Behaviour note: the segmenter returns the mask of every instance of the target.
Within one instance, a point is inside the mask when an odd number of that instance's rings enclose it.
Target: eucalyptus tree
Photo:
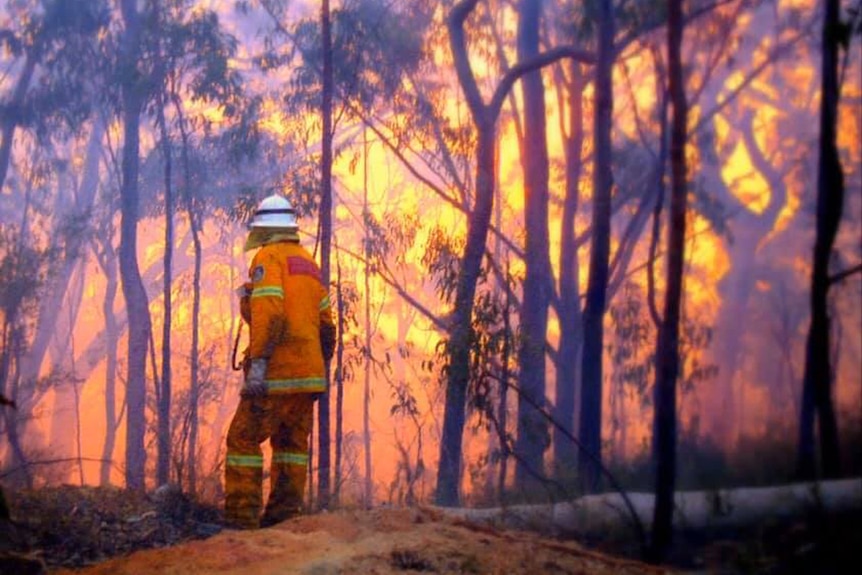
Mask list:
[[[332,216],[333,114],[333,91],[334,87],[333,52],[330,4],[329,0],[322,0],[320,17],[322,62],[321,87],[322,148],[321,153],[321,189],[319,219],[321,258],[321,282],[329,289],[331,272]],[[319,460],[318,500],[322,508],[327,509],[330,504],[331,451],[330,446],[330,405],[328,389],[320,399],[318,407],[319,427]],[[325,366],[327,383],[330,379],[330,365]]]
[[[92,41],[107,24],[107,5],[105,0],[40,0],[30,4],[24,3],[7,7],[11,27],[0,30],[0,44],[13,61],[13,69],[19,70],[10,94],[6,95],[0,104],[0,189],[5,185],[12,154],[15,132],[19,126],[36,131],[43,136],[65,118],[70,125],[76,126],[88,115],[91,93],[86,85],[89,80],[87,66],[91,64],[95,52]]]
[[[536,69],[521,77],[524,113],[524,144],[522,148],[524,172],[525,211],[524,218],[526,231],[524,258],[526,268],[520,317],[521,335],[518,357],[520,367],[519,376],[518,431],[516,445],[515,481],[518,489],[526,490],[544,475],[543,457],[550,440],[544,419],[533,406],[545,403],[545,367],[548,307],[551,298],[552,278],[549,249],[548,210],[549,191],[548,186],[549,170],[544,83],[541,69]],[[527,61],[539,55],[540,25],[542,0],[522,0],[519,5],[518,36],[518,57],[520,61]]]
[[[45,210],[44,225],[55,229],[48,233],[49,244],[41,248],[33,241],[38,231],[34,226],[36,219],[24,216],[17,237],[31,248],[53,252],[51,272],[38,287],[39,305],[31,311],[26,331],[13,330],[17,344],[5,350],[7,356],[15,349],[14,372],[16,391],[23,415],[49,387],[37,383],[41,366],[58,320],[57,308],[63,301],[72,273],[78,266],[86,233],[87,214],[92,205],[94,182],[90,171],[76,194],[74,169],[63,154],[75,146],[92,112],[97,90],[91,81],[97,66],[98,34],[108,23],[106,2],[97,0],[76,3],[58,0],[17,4],[7,8],[8,26],[0,31],[0,39],[11,75],[11,91],[0,98],[0,183],[11,212],[3,208],[4,221],[23,206],[23,214],[37,206],[30,194],[40,190],[48,195],[40,202]],[[28,413],[14,424],[14,432],[23,431],[29,417]],[[12,155],[17,142],[24,153],[15,160]],[[10,168],[17,168],[18,178],[7,178]],[[93,139],[97,141],[100,128],[93,127]],[[21,127],[28,137],[22,138]]]
[[[20,30],[10,28],[3,31],[3,41],[14,62],[24,59],[13,90],[0,107],[3,139],[0,145],[0,188],[5,184],[16,130],[19,126],[35,137],[38,146],[53,149],[61,156],[92,119],[84,169],[79,187],[74,189],[77,175],[68,159],[57,158],[57,175],[63,179],[54,196],[53,216],[58,229],[78,228],[81,233],[68,237],[70,245],[64,248],[62,266],[52,278],[40,305],[36,332],[24,360],[22,376],[25,380],[36,380],[54,329],[58,308],[62,303],[71,274],[80,262],[80,244],[85,241],[84,228],[93,204],[98,177],[98,150],[104,130],[104,122],[100,121],[97,106],[101,43],[96,35],[108,25],[107,1],[103,0],[74,2],[56,1],[18,5],[18,22],[23,24]],[[34,73],[39,81],[32,81]]]
[[[114,245],[116,230],[115,217],[118,210],[116,194],[106,191],[114,186],[103,186],[101,196],[97,196],[97,207],[93,214],[94,233],[89,239],[90,249],[106,282],[104,297],[101,306],[105,324],[103,335],[104,349],[101,354],[105,359],[105,376],[104,399],[105,431],[102,447],[102,455],[99,472],[99,484],[103,486],[109,485],[116,442],[116,433],[122,421],[122,408],[118,414],[116,405],[117,391],[117,378],[119,366],[118,347],[119,337],[125,323],[125,318],[118,317],[115,311],[115,302],[119,288],[117,251]],[[119,169],[115,166],[109,166],[109,180],[119,182]]]
[[[3,430],[10,450],[7,464],[13,469],[20,470],[21,483],[31,488],[33,476],[28,466],[29,460],[22,432],[24,422],[32,417],[31,411],[33,406],[22,398],[21,390],[28,383],[21,380],[21,360],[25,353],[42,289],[57,258],[56,252],[42,242],[35,241],[30,228],[38,210],[31,199],[32,181],[28,186],[19,224],[0,222],[0,395],[17,405],[21,415],[5,409],[2,414]]]
[[[140,218],[139,194],[140,132],[141,116],[147,101],[151,95],[150,74],[143,59],[145,35],[145,14],[141,13],[138,2],[134,0],[121,0],[120,6],[123,28],[119,40],[117,66],[120,115],[123,127],[122,162],[120,196],[120,209],[121,215],[119,257],[122,286],[128,317],[128,338],[127,342],[125,479],[127,489],[143,490],[145,486],[145,470],[146,454],[144,440],[146,421],[146,359],[151,328],[148,297],[142,281],[137,258],[138,223]]]
[[[815,420],[819,434],[819,452],[823,477],[836,478],[841,471],[838,429],[832,392],[833,367],[830,360],[830,320],[828,310],[828,298],[830,285],[847,274],[841,273],[830,275],[829,266],[844,207],[845,186],[843,169],[837,146],[839,104],[841,92],[840,74],[841,66],[840,58],[842,45],[847,51],[852,35],[862,32],[858,19],[862,8],[858,4],[850,22],[842,22],[840,1],[826,0],[822,33],[820,131],[817,184],[816,225],[810,298],[811,318],[807,337],[797,453],[797,474],[804,479],[814,479],[817,475],[815,436]],[[851,273],[862,270],[862,266],[858,266]]]
[[[467,103],[476,133],[475,154],[475,199],[468,213],[466,244],[459,262],[454,307],[450,321],[446,346],[446,392],[443,434],[441,441],[436,500],[440,505],[456,505],[459,499],[460,471],[462,442],[469,375],[471,341],[474,336],[472,325],[475,294],[481,268],[492,213],[496,164],[494,152],[497,135],[496,125],[502,105],[514,83],[525,74],[566,57],[587,62],[593,62],[593,56],[569,46],[552,48],[529,59],[519,61],[500,79],[488,102],[482,97],[469,57],[465,32],[465,22],[478,4],[478,0],[464,0],[456,4],[448,14],[447,25],[456,74]]]
[[[598,472],[592,458],[601,458],[603,322],[606,305],[610,242],[611,199],[613,180],[611,165],[611,122],[613,110],[612,71],[615,57],[614,46],[614,20],[612,0],[600,0],[593,5],[591,16],[597,31],[597,57],[594,86],[595,99],[593,125],[594,151],[592,233],[590,254],[589,277],[583,316],[584,332],[584,345],[582,355],[582,383],[579,425],[579,436],[584,448],[579,452],[578,465],[582,488],[589,493],[598,489]]]
[[[288,111],[321,114],[320,148],[316,140],[302,142],[299,147],[311,158],[319,155],[319,163],[304,175],[295,173],[290,184],[301,208],[318,213],[319,221],[317,239],[321,254],[322,279],[329,286],[332,231],[332,165],[340,153],[334,146],[339,130],[358,121],[367,121],[382,109],[392,113],[392,104],[405,76],[416,69],[423,57],[421,42],[424,18],[429,8],[418,2],[387,6],[371,0],[347,2],[331,10],[328,1],[321,5],[320,18],[288,23],[284,3],[273,0],[261,1],[276,26],[274,32],[283,42],[285,38],[298,54],[298,66],[293,70],[290,89],[284,97]],[[329,396],[327,392],[318,403],[318,470],[319,505],[326,506],[329,498],[330,455]],[[280,42],[260,59],[266,67],[290,63],[290,51],[285,52]]]
[[[663,313],[656,350],[655,403],[653,454],[656,466],[655,487],[655,501],[651,551],[652,559],[662,560],[671,542],[676,466],[677,420],[676,403],[676,390],[679,371],[679,330],[685,245],[687,198],[687,173],[685,152],[687,136],[687,119],[688,113],[683,74],[682,43],[684,27],[682,0],[674,0],[668,4],[668,73],[672,118],[670,153],[672,177],[667,252],[668,256],[666,289]]]
[[[172,432],[171,427],[171,310],[174,201],[174,179],[179,183],[179,202],[188,216],[194,249],[192,333],[190,368],[190,436],[187,455],[190,490],[194,492],[196,483],[197,415],[198,397],[200,293],[202,254],[201,230],[205,211],[205,203],[192,180],[189,162],[190,124],[184,104],[186,99],[219,108],[228,124],[235,120],[241,109],[241,77],[228,63],[236,54],[236,40],[223,30],[216,14],[210,11],[192,11],[190,2],[179,0],[155,4],[153,55],[154,64],[153,77],[155,94],[150,107],[150,115],[154,117],[160,138],[163,173],[163,205],[157,202],[152,205],[163,207],[166,222],[163,284],[164,316],[162,339],[162,378],[157,390],[158,416],[158,443],[157,480],[160,484],[168,482]],[[174,139],[179,140],[180,178],[173,175]],[[195,124],[200,124],[200,120],[193,118]]]

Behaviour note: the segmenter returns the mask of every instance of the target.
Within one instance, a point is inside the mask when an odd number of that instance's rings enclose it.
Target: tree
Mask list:
[[[320,218],[321,272],[321,281],[328,291],[330,284],[330,261],[332,234],[332,179],[333,137],[332,116],[334,79],[333,72],[333,57],[329,0],[323,0],[321,4],[321,46],[323,57],[321,106],[322,128],[321,183]],[[330,434],[329,391],[321,396],[318,405],[319,429],[319,444],[318,457],[319,465],[318,502],[320,507],[325,509],[329,506],[331,459]],[[330,380],[329,365],[326,365],[326,381]]]
[[[518,358],[520,366],[519,376],[518,431],[515,448],[517,459],[515,474],[516,488],[526,491],[544,475],[542,455],[550,442],[546,422],[533,406],[545,403],[545,367],[547,318],[552,278],[549,255],[548,206],[549,193],[548,188],[549,166],[546,130],[545,90],[541,70],[537,69],[523,76],[521,80],[524,106],[524,144],[522,148],[524,176],[526,245],[524,254],[526,270],[520,319],[521,337]],[[528,61],[539,54],[539,35],[542,0],[522,0],[519,7],[518,56],[520,61]]]
[[[18,401],[28,411],[51,386],[38,384],[50,343],[70,342],[70,338],[57,334],[57,325],[73,326],[78,306],[70,305],[71,315],[57,314],[65,299],[72,296],[68,288],[73,277],[81,272],[82,253],[89,230],[88,221],[98,180],[98,148],[103,131],[98,122],[94,122],[87,151],[87,162],[79,184],[70,160],[91,115],[98,90],[92,81],[99,62],[94,56],[99,46],[98,32],[107,25],[107,8],[103,0],[88,0],[77,3],[61,0],[18,3],[15,7],[19,12],[0,33],[0,42],[11,66],[11,89],[0,100],[0,187],[12,206],[22,206],[21,188],[30,189],[30,172],[37,164],[28,164],[26,155],[13,162],[12,150],[30,142],[29,158],[45,162],[50,160],[36,189],[45,194],[46,229],[51,229],[48,247],[57,254],[53,272],[42,287],[39,304],[29,319],[34,322],[15,368],[20,382]],[[69,368],[58,364],[69,356],[53,354],[54,364],[44,371],[54,374]],[[52,430],[51,449],[62,449],[69,434],[62,434],[60,443]],[[22,433],[26,433],[31,417],[16,417]],[[58,385],[54,391],[65,397],[72,386]],[[68,420],[52,429],[64,429],[73,423]],[[72,412],[57,411],[54,416],[64,417]],[[32,235],[27,231],[21,238]]]
[[[570,112],[567,130],[563,129],[563,139],[565,166],[565,191],[561,221],[558,289],[559,301],[557,312],[560,324],[560,335],[556,373],[555,403],[553,410],[554,419],[561,425],[553,428],[554,473],[558,480],[569,475],[577,463],[577,448],[568,438],[574,435],[577,367],[583,341],[583,329],[579,278],[580,269],[575,221],[580,197],[579,188],[583,164],[581,157],[584,138],[584,74],[580,62],[568,62],[568,73],[565,89]]]
[[[96,204],[100,207],[95,216],[95,232],[91,239],[91,249],[102,272],[106,278],[105,294],[102,304],[102,312],[105,323],[104,335],[105,345],[105,393],[104,402],[106,427],[102,451],[102,461],[100,465],[99,484],[103,486],[109,485],[113,454],[116,441],[116,432],[122,420],[116,413],[116,387],[118,368],[118,342],[121,331],[121,323],[115,314],[114,307],[117,292],[119,288],[117,252],[113,244],[115,233],[116,198],[110,193]]]
[[[469,375],[471,341],[473,337],[472,317],[476,288],[479,278],[492,213],[495,175],[495,163],[496,124],[502,105],[513,85],[522,75],[566,57],[591,62],[593,56],[570,47],[559,47],[545,52],[528,61],[519,62],[502,77],[488,103],[483,99],[469,60],[464,28],[465,21],[477,5],[478,0],[462,0],[453,7],[448,16],[447,25],[458,81],[464,93],[476,133],[475,199],[468,215],[466,244],[459,265],[454,305],[450,320],[446,345],[446,389],[443,434],[441,439],[436,498],[437,504],[449,506],[457,504],[460,481],[462,442]]]
[[[601,462],[602,397],[603,323],[606,306],[610,243],[611,196],[613,187],[611,134],[613,106],[612,70],[615,57],[613,6],[612,0],[600,0],[594,8],[593,18],[598,30],[598,51],[595,75],[594,146],[593,208],[591,230],[592,234],[588,285],[583,313],[584,339],[582,358],[582,381],[579,426],[579,436],[584,448],[579,451],[578,466],[582,489],[588,493],[598,490],[599,472],[592,457]]]
[[[172,379],[171,356],[173,260],[174,244],[174,219],[173,160],[172,143],[165,114],[168,98],[164,89],[159,89],[155,105],[164,170],[164,219],[165,223],[162,296],[163,300],[163,319],[161,349],[161,383],[156,385],[157,412],[158,416],[156,481],[159,486],[167,484],[169,480],[171,452],[171,421]],[[156,51],[156,76],[165,78],[166,72],[161,39],[164,35],[160,22],[157,26],[158,41]],[[157,22],[163,18],[162,10],[157,4]]]
[[[668,6],[668,71],[670,96],[672,108],[670,156],[672,177],[667,248],[667,276],[663,315],[659,331],[656,353],[656,376],[654,390],[653,458],[656,466],[655,483],[656,501],[654,509],[652,537],[650,552],[652,560],[659,561],[664,557],[671,542],[676,466],[677,417],[676,410],[676,388],[679,371],[679,331],[685,244],[687,200],[687,182],[685,152],[687,128],[687,107],[683,75],[681,52],[683,33],[683,15],[682,0],[672,0]]]
[[[851,31],[840,19],[840,0],[826,0],[822,35],[820,137],[817,186],[816,226],[810,299],[811,317],[807,339],[797,453],[797,475],[803,479],[814,479],[817,474],[814,434],[815,419],[819,424],[819,443],[823,476],[834,479],[840,472],[839,442],[837,424],[831,391],[832,383],[832,368],[830,360],[830,321],[828,313],[828,294],[830,286],[829,263],[842,215],[844,199],[844,178],[836,141],[837,137],[838,103],[840,98],[839,71],[839,50],[842,42],[846,49]]]
[[[139,217],[138,183],[140,139],[140,119],[147,97],[145,74],[138,68],[142,44],[142,18],[135,0],[121,0],[121,10],[124,27],[120,47],[119,62],[123,135],[121,202],[121,236],[119,254],[123,294],[127,306],[128,324],[126,399],[126,467],[125,476],[127,489],[144,490],[146,453],[144,445],[146,395],[146,359],[151,322],[148,306],[148,298],[142,281],[137,259],[137,228]]]
[[[7,401],[18,405],[22,411],[31,411],[32,405],[23,405],[19,394],[21,387],[21,361],[26,349],[28,331],[32,328],[30,318],[37,307],[40,293],[47,279],[48,271],[55,263],[56,253],[52,250],[36,244],[32,239],[29,228],[32,209],[30,197],[30,183],[26,195],[20,226],[0,224],[0,393]],[[25,485],[31,487],[32,475],[27,466],[28,458],[22,441],[21,422],[26,416],[4,411],[0,412],[11,451],[10,463],[13,468],[21,468]]]
[[[0,105],[0,190],[5,185],[11,158],[12,146],[16,129],[23,125],[43,133],[52,116],[63,119],[73,126],[88,115],[92,94],[87,87],[89,76],[87,67],[93,61],[85,56],[93,53],[88,44],[107,23],[107,12],[104,0],[40,0],[25,17],[17,19],[23,26],[18,32],[6,28],[0,36],[0,44],[13,54],[25,59],[10,97]],[[32,86],[34,77],[40,78],[37,87]],[[45,68],[41,75],[36,72],[40,67]]]
[[[318,152],[313,150],[318,142],[306,138],[297,145],[309,155],[307,166],[314,176],[307,178],[297,170],[285,184],[294,190],[294,202],[302,212],[317,212],[319,219],[318,238],[320,249],[322,282],[329,287],[331,275],[332,211],[333,204],[332,165],[338,153],[335,143],[338,122],[346,123],[354,118],[368,123],[367,117],[373,115],[376,102],[383,102],[390,109],[408,71],[417,67],[422,55],[421,40],[423,13],[429,9],[417,2],[416,11],[364,0],[331,10],[328,0],[323,3],[318,21],[304,20],[291,29],[283,22],[285,5],[277,0],[264,0],[261,4],[271,17],[279,35],[286,37],[298,53],[299,61],[292,71],[291,89],[283,99],[292,110],[304,109],[321,117],[319,164],[313,161]],[[318,402],[318,506],[327,507],[329,498],[331,466],[330,396],[327,392]],[[262,67],[273,67],[294,62],[294,51],[284,54],[275,49],[281,44],[275,44],[259,59]],[[379,26],[382,21],[387,21],[387,27]]]

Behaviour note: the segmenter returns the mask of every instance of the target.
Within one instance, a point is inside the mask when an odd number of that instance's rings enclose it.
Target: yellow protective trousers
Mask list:
[[[281,522],[299,513],[302,507],[308,464],[308,439],[312,428],[314,396],[310,394],[271,394],[264,397],[241,397],[228,432],[225,480],[225,520],[228,525],[240,528],[255,528]],[[260,516],[264,460],[261,445],[268,438],[272,447],[272,459],[270,467],[270,493],[263,517]]]

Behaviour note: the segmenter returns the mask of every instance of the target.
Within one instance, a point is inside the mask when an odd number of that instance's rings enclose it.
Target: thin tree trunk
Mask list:
[[[499,499],[503,501],[505,497],[505,489],[508,470],[508,461],[510,447],[507,434],[508,410],[508,395],[510,375],[511,335],[511,291],[507,285],[503,315],[504,339],[501,354],[501,361],[502,367],[501,372],[500,393],[497,417],[497,425],[501,454],[497,482],[497,490]],[[509,260],[507,254],[506,267],[506,282],[510,280]]]
[[[121,8],[126,29],[121,44],[121,60],[124,73],[121,89],[122,95],[124,138],[122,164],[121,210],[121,236],[119,253],[122,287],[128,314],[127,369],[126,392],[127,403],[126,464],[125,476],[127,489],[143,490],[145,486],[145,473],[146,453],[144,444],[146,399],[146,358],[148,347],[148,335],[151,330],[147,295],[143,285],[137,260],[137,230],[139,207],[138,187],[140,114],[143,106],[143,97],[136,72],[141,30],[140,16],[137,10],[135,0],[122,0]]]
[[[182,142],[181,152],[183,165],[183,197],[191,231],[194,254],[192,322],[191,320],[192,335],[190,365],[189,418],[189,431],[187,451],[188,475],[188,489],[193,495],[196,491],[197,465],[197,452],[199,421],[198,413],[200,390],[200,338],[201,286],[203,249],[200,236],[202,227],[201,218],[192,190],[191,164],[189,156],[190,142],[179,94],[174,93],[172,97],[178,120]]]
[[[549,434],[546,422],[533,405],[545,405],[545,349],[548,308],[550,297],[551,275],[549,254],[548,205],[548,187],[549,167],[546,128],[545,92],[541,69],[522,76],[524,108],[524,145],[522,150],[524,174],[526,246],[525,251],[525,264],[526,270],[520,322],[522,336],[519,348],[519,372],[518,431],[515,449],[517,454],[515,473],[516,488],[524,492],[532,491],[544,475],[544,453],[549,444]],[[539,54],[539,24],[541,13],[541,0],[522,0],[519,8],[518,49],[520,61],[525,61]]]
[[[613,44],[614,36],[613,6],[611,0],[600,0],[593,18],[598,29],[598,60],[595,73],[595,111],[594,116],[595,162],[593,193],[592,232],[588,285],[584,313],[584,343],[582,358],[582,382],[579,427],[579,433],[583,448],[579,453],[578,466],[582,489],[586,492],[595,492],[599,487],[600,472],[598,464],[601,460],[603,349],[603,322],[606,306],[610,244],[611,197],[613,184],[611,166],[612,158],[611,125],[613,109],[612,71],[615,53]]]
[[[114,305],[118,287],[116,268],[116,259],[110,241],[105,241],[105,257],[100,259],[100,264],[107,279],[105,297],[102,307],[105,320],[106,340],[105,389],[105,436],[102,451],[102,462],[100,468],[100,485],[105,486],[110,485],[110,477],[117,430],[119,424],[116,413],[116,398],[117,350],[119,330],[114,312]]]
[[[320,212],[321,254],[321,281],[328,291],[330,283],[330,262],[332,223],[332,151],[333,135],[332,116],[333,78],[332,44],[330,24],[330,7],[329,0],[321,0],[321,24],[323,59],[322,96],[322,149],[321,168],[322,174]],[[331,466],[330,459],[330,396],[328,391],[323,394],[318,403],[319,433],[318,437],[319,445],[318,461],[319,463],[318,478],[319,508],[324,509],[329,507]],[[326,379],[329,380],[329,364],[326,368]]]
[[[577,447],[567,438],[575,434],[575,413],[578,365],[583,338],[579,278],[579,259],[577,250],[575,222],[579,201],[579,186],[582,168],[581,156],[583,141],[583,78],[580,64],[572,62],[570,66],[571,78],[569,85],[569,132],[565,139],[565,194],[560,234],[559,287],[560,301],[558,313],[560,322],[559,360],[557,366],[556,399],[552,414],[563,430],[553,427],[554,475],[560,480],[570,477],[575,468],[577,460]]]
[[[474,299],[492,207],[494,162],[494,141],[496,137],[496,129],[493,122],[488,122],[478,129],[476,185],[476,203],[468,224],[468,236],[456,293],[452,325],[448,347],[449,367],[446,390],[444,420],[436,498],[437,504],[447,506],[456,505],[459,499],[459,489],[461,473],[461,445],[466,415],[467,388],[469,381],[469,360],[472,329],[471,323]]]
[[[336,387],[336,408],[335,455],[335,495],[334,501],[336,506],[340,505],[343,480],[343,462],[342,458],[343,444],[343,420],[344,386],[343,366],[344,362],[344,334],[346,329],[344,296],[342,288],[342,277],[340,259],[336,251],[336,275],[337,319],[338,331],[336,353],[335,381]]]
[[[200,376],[200,323],[202,298],[201,291],[202,265],[202,251],[200,214],[195,213],[190,207],[189,212],[190,225],[193,238],[194,254],[193,289],[192,336],[191,349],[189,409],[190,413],[190,424],[188,454],[188,488],[190,493],[196,493],[197,473],[198,468],[197,455],[199,428]],[[189,178],[188,159],[186,153],[186,182]],[[189,201],[190,206],[194,205],[193,199]],[[191,190],[187,187],[187,193],[191,195]]]
[[[158,398],[157,457],[156,480],[158,485],[167,484],[169,480],[172,438],[171,433],[171,409],[172,393],[171,370],[172,294],[172,268],[174,237],[174,207],[172,183],[172,158],[171,143],[166,124],[164,109],[164,98],[160,94],[157,110],[164,167],[165,229],[165,238],[163,262],[163,321],[161,358],[162,362],[161,388]]]
[[[670,224],[668,238],[668,264],[664,311],[659,333],[656,353],[655,408],[653,442],[653,455],[656,467],[655,484],[656,496],[653,519],[653,535],[650,550],[650,559],[657,562],[664,559],[672,539],[673,500],[675,487],[677,430],[676,397],[676,383],[679,371],[679,327],[684,266],[687,188],[685,153],[687,118],[687,108],[680,51],[683,33],[683,15],[682,0],[672,0],[669,4],[668,35],[669,88],[673,111],[670,148],[672,179],[670,207]]]
[[[830,319],[828,313],[829,261],[842,216],[844,193],[844,177],[836,142],[838,105],[840,90],[838,79],[840,0],[827,0],[825,4],[826,12],[823,30],[821,109],[820,118],[820,151],[818,168],[816,233],[811,281],[811,319],[806,346],[806,361],[804,371],[797,460],[797,473],[801,479],[812,479],[817,476],[815,440],[815,418],[819,424],[820,455],[823,475],[827,478],[836,478],[840,472],[840,457],[837,424],[831,391],[832,369],[830,362]]]
[[[368,207],[367,138],[365,142],[364,167],[364,175],[363,218],[365,235],[364,239],[365,247],[364,253],[365,261],[363,278],[364,282],[364,344],[363,403],[363,436],[365,469],[364,492],[364,503],[365,507],[371,507],[373,502],[373,485],[370,416],[371,390],[371,338],[370,277],[369,262],[371,255],[371,242],[368,232],[368,226],[370,222],[370,213]]]

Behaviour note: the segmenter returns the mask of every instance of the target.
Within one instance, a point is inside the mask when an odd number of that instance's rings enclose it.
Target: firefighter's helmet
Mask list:
[[[251,229],[256,228],[275,228],[298,229],[295,211],[289,201],[284,197],[278,194],[274,194],[263,199],[260,203],[248,227]]]

